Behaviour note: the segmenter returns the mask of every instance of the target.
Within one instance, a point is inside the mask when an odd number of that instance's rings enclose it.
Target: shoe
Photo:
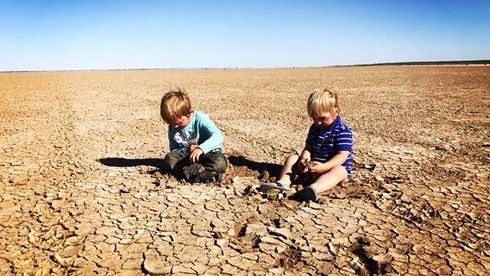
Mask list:
[[[277,181],[273,183],[266,183],[261,185],[260,187],[260,191],[263,192],[267,192],[276,189],[281,191],[285,191],[289,189],[289,185],[285,185]]]
[[[290,199],[298,201],[314,201],[318,200],[318,196],[316,191],[315,190],[315,189],[310,186],[307,187],[297,192],[290,197]]]
[[[195,182],[205,183],[214,182],[220,183],[224,182],[225,178],[225,173],[218,173],[210,171],[203,171],[198,174],[195,179]]]

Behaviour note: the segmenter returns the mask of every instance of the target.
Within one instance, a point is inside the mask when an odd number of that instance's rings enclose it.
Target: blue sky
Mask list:
[[[191,0],[173,1],[128,0],[112,1],[47,1],[0,0],[0,71],[33,70],[70,70],[148,68],[294,67],[323,66],[408,61],[457,60],[490,59],[490,1],[451,0],[439,1],[422,0],[376,1],[335,0],[313,1],[257,1],[251,0],[205,1]]]

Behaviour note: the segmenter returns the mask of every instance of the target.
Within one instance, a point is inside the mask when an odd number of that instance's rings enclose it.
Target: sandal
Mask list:
[[[260,186],[260,190],[261,192],[265,192],[270,191],[276,189],[281,191],[285,191],[289,189],[289,185],[285,185],[277,181],[273,183],[267,183],[263,184]]]

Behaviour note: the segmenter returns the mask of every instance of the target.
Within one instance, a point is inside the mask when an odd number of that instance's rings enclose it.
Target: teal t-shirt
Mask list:
[[[175,129],[169,125],[168,134],[170,150],[180,152],[186,153],[191,145],[196,144],[201,148],[204,154],[210,152],[223,152],[222,145],[224,139],[221,132],[207,114],[199,111],[194,111],[188,125],[182,129]]]

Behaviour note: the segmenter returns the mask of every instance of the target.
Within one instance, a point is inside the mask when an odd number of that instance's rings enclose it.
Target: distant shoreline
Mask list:
[[[342,66],[344,65],[334,66],[335,67],[341,67],[362,66],[395,66],[412,65],[410,66],[417,65],[436,65],[434,66],[445,65],[486,65],[484,66],[490,65],[490,60],[463,60],[459,61],[427,61],[405,62],[400,62],[380,63],[364,64],[348,65]]]
[[[306,66],[302,67],[298,66],[286,67],[221,67],[223,68],[215,67],[187,68],[139,68],[117,69],[87,69],[75,70],[77,69],[69,70],[14,70],[0,71],[0,73],[20,73],[43,72],[86,72],[109,71],[146,71],[169,70],[173,71],[180,70],[252,70],[259,69],[257,70],[270,69],[295,69],[318,68],[354,67],[364,67],[387,66],[453,66],[451,65],[460,66],[490,66],[490,60],[461,60],[457,61],[424,61],[402,62],[371,63],[367,64],[336,65],[328,66],[314,66],[310,67]]]

